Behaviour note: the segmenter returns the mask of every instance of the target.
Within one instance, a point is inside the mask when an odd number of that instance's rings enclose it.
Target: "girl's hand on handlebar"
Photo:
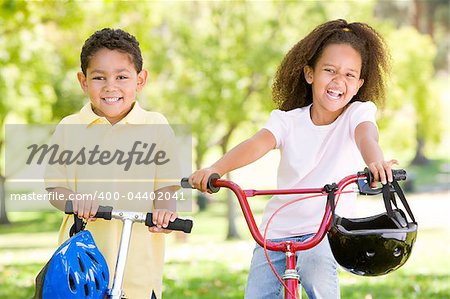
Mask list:
[[[155,209],[152,213],[152,219],[155,226],[149,227],[148,230],[153,233],[165,233],[167,234],[172,232],[172,230],[165,229],[169,224],[169,222],[173,222],[178,216],[177,213],[166,209]]]
[[[379,182],[384,185],[388,182],[392,182],[393,181],[392,170],[392,166],[394,165],[398,165],[398,161],[394,159],[387,161],[381,160],[383,161],[376,161],[369,164],[368,166],[370,170],[373,175],[373,181],[371,185],[371,188],[376,188]]]
[[[206,168],[195,171],[189,178],[189,182],[192,187],[202,192],[206,192],[211,193],[207,186],[208,182],[208,180],[212,174],[216,173],[220,175],[221,175],[219,171],[212,167],[208,167],[210,168]]]
[[[88,221],[94,221],[97,219],[93,216],[95,216],[98,210],[99,206],[99,204],[96,198],[91,194],[79,194],[72,200],[73,206],[73,212],[80,218],[84,219]]]

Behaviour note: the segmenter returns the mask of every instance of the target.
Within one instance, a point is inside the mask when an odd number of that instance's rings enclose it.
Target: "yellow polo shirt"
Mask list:
[[[173,140],[173,133],[165,117],[161,113],[144,111],[136,101],[131,111],[119,122],[112,126],[106,118],[96,115],[93,111],[90,103],[86,104],[79,113],[65,117],[58,125],[51,142],[60,146],[60,150],[71,150],[72,154],[66,162],[82,151],[85,156],[63,165],[57,163],[47,166],[45,178],[47,188],[63,187],[78,193],[95,194],[100,201],[99,205],[109,205],[120,209],[134,211],[150,211],[153,207],[154,191],[164,187],[178,185],[180,174],[180,169]],[[126,268],[123,288],[127,296],[132,299],[150,298],[153,289],[159,299],[161,298],[164,257],[164,234],[153,234],[142,224],[136,223],[133,228]],[[98,247],[106,259],[110,272],[110,287],[113,278],[123,222],[116,220],[109,221],[98,219],[87,224],[86,229],[91,232]],[[59,231],[59,244],[68,239],[70,227],[73,223],[73,216],[65,215]],[[134,145],[137,149],[132,162],[127,165],[125,157]],[[96,145],[99,152],[95,158],[89,161],[89,154]],[[101,164],[99,158],[105,150],[109,152],[108,159],[103,159]],[[165,156],[157,156],[157,148],[162,148]],[[115,154],[123,159],[110,159]],[[135,162],[140,157],[141,163]],[[167,163],[159,165],[158,161]],[[155,150],[150,151],[152,144]]]

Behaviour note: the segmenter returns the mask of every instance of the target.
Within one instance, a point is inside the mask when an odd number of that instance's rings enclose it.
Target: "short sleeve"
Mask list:
[[[278,148],[282,147],[284,138],[288,135],[287,134],[289,128],[288,123],[288,119],[285,114],[286,114],[286,112],[279,110],[273,110],[271,113],[269,118],[263,128],[264,128],[270,131],[274,136],[276,140],[276,148]]]
[[[155,177],[154,190],[157,190],[165,187],[174,186],[178,186],[181,179],[181,167],[179,153],[178,155],[179,149],[178,140],[174,133],[173,129],[167,124],[165,125],[159,125],[159,135],[158,142],[165,154],[165,158],[167,162],[163,164],[156,167]]]
[[[59,163],[47,163],[45,167],[45,172],[44,177],[45,185],[46,189],[59,187],[63,187],[69,189],[70,189],[70,185],[68,181],[67,170],[66,165],[62,165]],[[64,126],[60,123],[56,128],[50,140],[50,146],[64,147],[64,132],[63,128]]]
[[[374,124],[377,128],[376,117],[377,108],[373,102],[354,102],[350,107],[350,125],[351,135],[354,139],[355,130],[358,125],[364,122],[370,122]]]

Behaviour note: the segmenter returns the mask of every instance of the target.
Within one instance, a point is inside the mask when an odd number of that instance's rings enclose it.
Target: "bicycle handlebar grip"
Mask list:
[[[214,186],[212,180],[215,180],[220,178],[220,175],[216,173],[212,173],[208,179],[207,188],[213,193],[217,193],[220,189],[220,187],[218,187]],[[186,178],[182,178],[180,184],[182,188],[189,188],[193,189],[193,186],[191,186],[188,180],[188,178],[184,177]]]
[[[398,181],[399,180],[406,180],[407,178],[407,174],[405,170],[403,169],[400,169],[396,170],[392,170],[394,179]]]
[[[193,187],[189,182],[189,178],[185,177],[183,179],[182,177],[180,184],[182,188],[189,189],[193,189]]]
[[[403,169],[395,169],[397,170],[392,170],[392,172],[394,180],[398,181],[401,180],[406,180],[407,176],[407,174],[405,170]],[[373,181],[373,175],[369,169],[370,168],[366,167],[363,172],[366,176],[369,184],[371,184]]]
[[[185,219],[177,218],[172,222],[169,222],[168,226],[165,228],[171,230],[182,231],[186,233],[190,233],[192,229],[193,225],[193,221],[189,219]],[[152,213],[146,213],[145,225],[149,227],[155,226],[155,225],[152,220]]]
[[[96,215],[93,217],[98,218],[99,218],[107,220],[111,220],[112,218],[112,212],[113,208],[110,206],[99,206]],[[74,214],[73,209],[73,205],[72,201],[66,201],[65,208],[65,214]]]

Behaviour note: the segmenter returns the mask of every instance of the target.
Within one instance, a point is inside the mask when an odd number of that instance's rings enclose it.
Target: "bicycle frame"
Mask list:
[[[221,187],[229,189],[236,195],[248,227],[254,240],[266,250],[285,252],[286,256],[286,265],[282,283],[284,287],[285,299],[294,299],[299,298],[299,277],[296,270],[296,252],[309,249],[317,245],[325,236],[330,226],[332,217],[332,213],[330,202],[337,203],[339,199],[334,199],[334,195],[345,193],[344,188],[353,183],[357,183],[360,194],[367,195],[373,195],[382,193],[384,189],[380,188],[373,189],[369,186],[374,180],[369,168],[365,168],[365,170],[357,173],[356,175],[351,175],[344,178],[337,184],[328,184],[321,188],[286,189],[264,190],[242,190],[240,186],[231,181],[220,179],[219,175],[215,173],[208,178],[207,187],[211,193],[218,192]],[[316,194],[316,196],[325,195],[332,195],[328,200],[321,223],[318,230],[311,239],[301,242],[296,242],[288,241],[276,243],[265,240],[257,226],[251,209],[246,198],[261,195],[287,195],[289,194]],[[402,169],[392,171],[394,180],[406,180],[406,171]],[[189,182],[189,178],[183,178],[180,185],[184,188],[193,188]],[[297,201],[313,197],[315,196],[307,196],[284,205],[280,208]],[[272,216],[276,214],[276,211]]]
[[[315,235],[310,239],[304,242],[294,242],[288,241],[277,243],[266,241],[259,230],[248,202],[247,198],[262,195],[276,195],[299,194],[316,194],[327,195],[330,190],[328,189],[330,185],[320,188],[289,189],[273,190],[242,190],[235,182],[214,178],[211,181],[211,186],[218,188],[223,187],[231,190],[236,196],[238,200],[245,219],[252,236],[259,245],[269,250],[286,252],[286,264],[285,271],[282,277],[284,281],[284,293],[286,299],[294,299],[299,298],[299,276],[296,270],[296,252],[309,249],[317,245],[325,236],[331,223],[332,212],[328,203],[326,206],[325,211],[319,228]],[[342,193],[345,187],[358,181],[363,182],[357,186],[366,185],[370,178],[362,172],[355,175],[351,175],[346,177],[339,182],[333,192],[336,194]]]

